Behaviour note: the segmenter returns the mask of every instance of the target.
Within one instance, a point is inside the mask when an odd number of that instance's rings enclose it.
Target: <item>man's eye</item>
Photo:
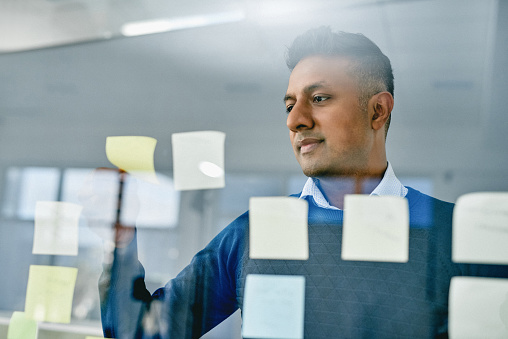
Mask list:
[[[313,102],[321,102],[326,100],[330,98],[326,97],[327,96],[321,96],[317,95],[319,96],[314,96],[313,98]]]
[[[293,108],[293,105],[288,105],[286,108],[286,113],[290,113]]]

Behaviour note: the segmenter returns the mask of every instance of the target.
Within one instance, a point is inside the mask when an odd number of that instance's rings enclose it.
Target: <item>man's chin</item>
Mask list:
[[[308,177],[319,177],[325,175],[326,175],[326,171],[323,171],[323,169],[309,166],[307,167],[302,166],[302,170],[304,174]]]
[[[342,166],[336,166],[338,165],[333,166],[328,164],[321,164],[321,167],[318,163],[310,161],[306,163],[304,162],[300,162],[300,165],[304,174],[308,177],[334,177],[353,176],[357,175],[359,171],[355,168],[345,168]]]
[[[357,169],[346,168],[334,169],[312,166],[302,166],[302,170],[304,174],[308,177],[323,178],[352,177],[365,176],[365,173]]]

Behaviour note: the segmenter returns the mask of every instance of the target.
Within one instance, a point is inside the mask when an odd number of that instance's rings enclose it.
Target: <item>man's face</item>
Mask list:
[[[290,137],[296,157],[305,175],[316,177],[361,174],[368,170],[369,158],[374,139],[369,116],[366,110],[362,110],[359,103],[359,93],[356,80],[348,74],[349,61],[345,58],[325,56],[310,56],[300,61],[293,70],[290,77],[285,102],[288,110],[287,125],[290,130]]]

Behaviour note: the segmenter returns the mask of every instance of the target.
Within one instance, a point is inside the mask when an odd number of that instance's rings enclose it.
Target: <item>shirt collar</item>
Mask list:
[[[408,191],[408,189],[402,185],[396,176],[390,163],[388,162],[387,168],[380,182],[370,194],[378,196],[387,195],[405,197]],[[318,179],[309,177],[306,182],[302,190],[302,192],[299,198],[302,199],[306,197],[311,197],[318,206],[324,208],[336,210],[340,210],[340,209],[329,204],[320,189],[318,183]]]

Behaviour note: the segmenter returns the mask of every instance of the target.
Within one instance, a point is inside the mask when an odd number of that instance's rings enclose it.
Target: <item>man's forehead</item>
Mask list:
[[[339,69],[347,68],[351,64],[352,60],[347,57],[339,55],[327,55],[318,54],[314,55],[310,55],[303,58],[298,62],[291,73],[292,74],[297,70],[303,69],[318,70],[324,68],[329,68],[331,67]]]
[[[291,95],[295,92],[306,92],[320,88],[331,87],[339,84],[343,82],[349,82],[353,80],[349,73],[350,60],[344,57],[336,56],[328,56],[317,55],[304,58],[294,68],[289,78],[287,95]]]

